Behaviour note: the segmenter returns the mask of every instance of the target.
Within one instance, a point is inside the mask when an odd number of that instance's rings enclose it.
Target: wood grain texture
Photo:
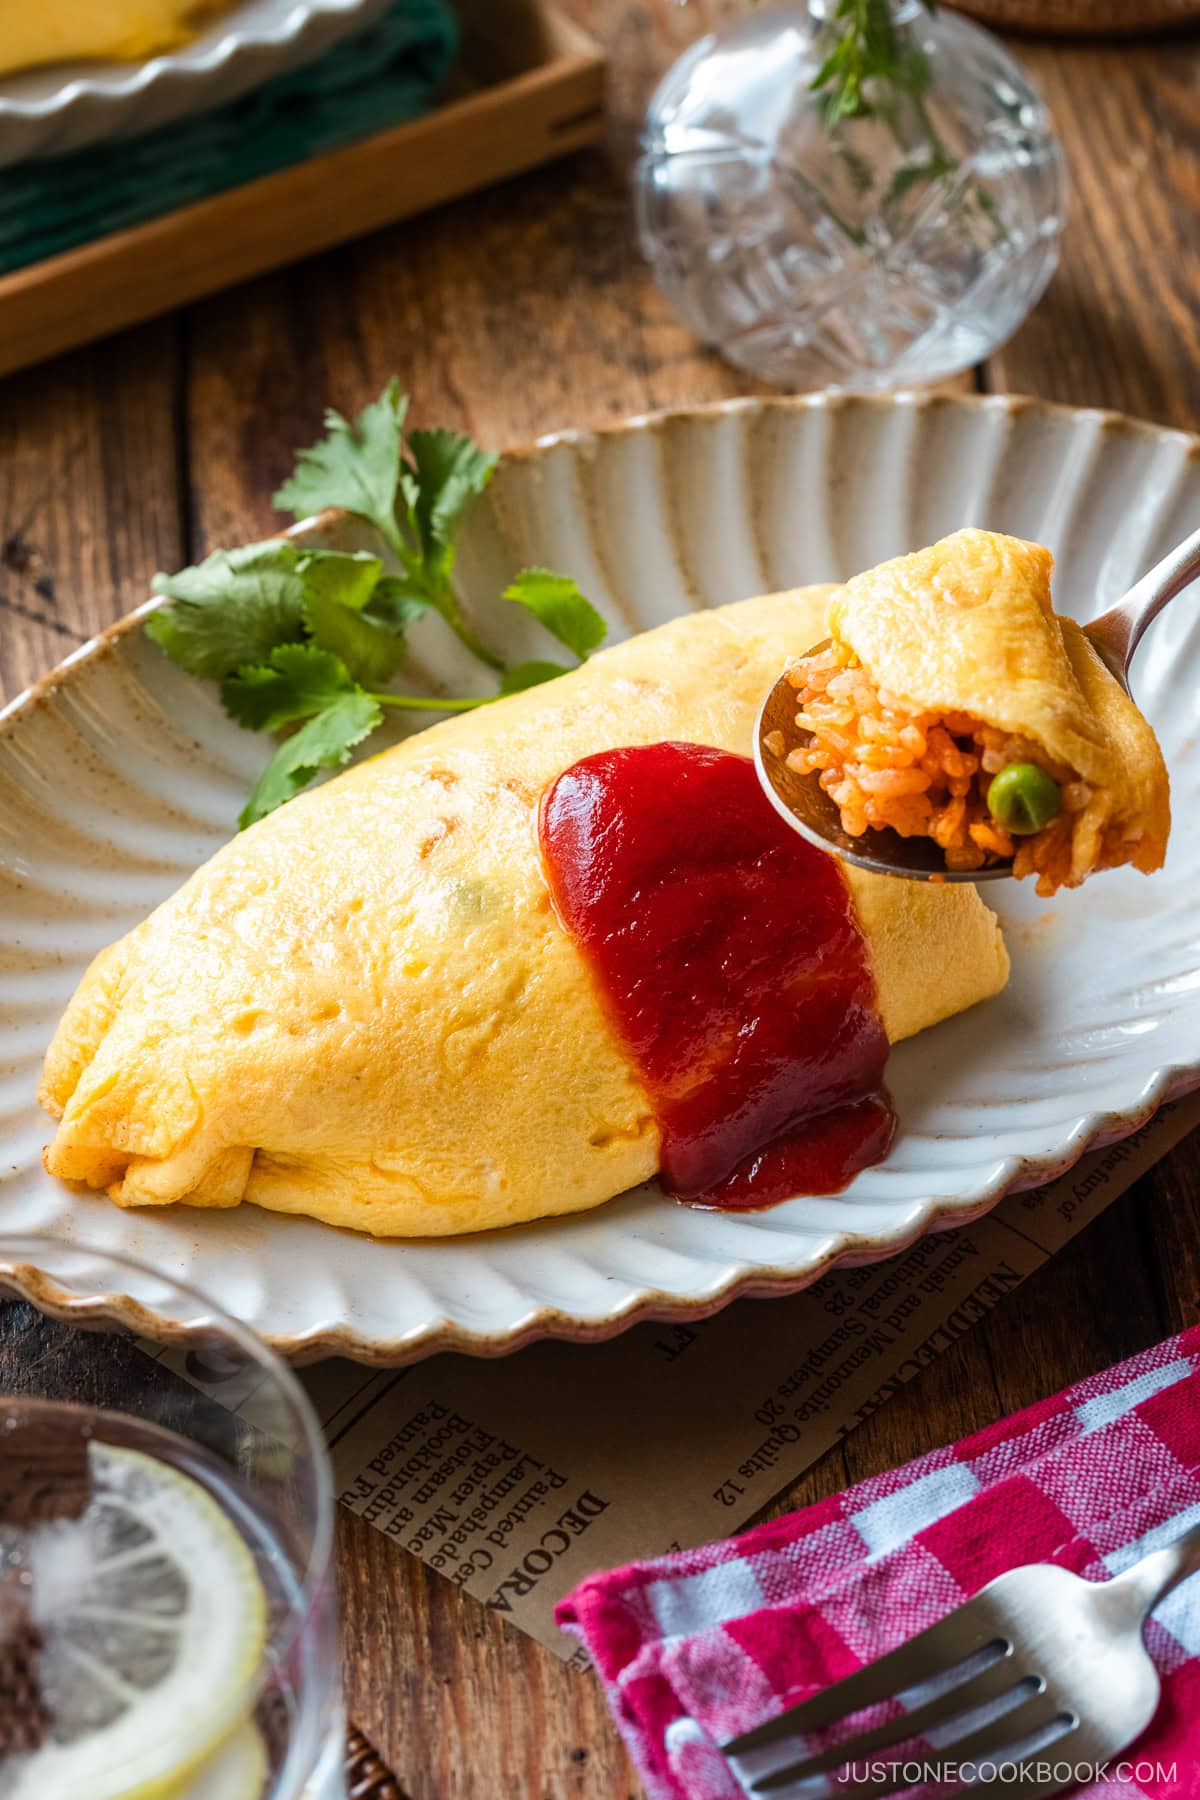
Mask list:
[[[1175,27],[1200,20],[1200,4],[1193,0],[1105,0],[949,0],[957,8],[997,30],[1025,31],[1047,36],[1099,37],[1110,34],[1141,35],[1152,29]]]
[[[1050,106],[1069,155],[1072,201],[1062,263],[1040,308],[986,369],[988,386],[1034,392],[1047,399],[1115,408],[1194,430],[1200,422],[1200,46],[1191,38],[1179,42],[1071,49],[1023,43],[1019,50]]]
[[[635,411],[746,392],[746,383],[675,324],[638,257],[623,175],[652,80],[680,45],[680,24],[665,0],[568,0],[571,14],[606,40],[612,54],[610,154],[591,151],[210,299],[182,315],[0,384],[0,491],[6,547],[0,572],[0,674],[10,691],[143,594],[152,569],[273,528],[269,497],[297,445],[312,440],[327,401],[351,410],[398,370],[412,389],[417,420],[463,425],[494,446]],[[1072,164],[1076,196],[1061,270],[1032,320],[978,376],[980,385],[1126,410],[1197,429],[1200,418],[1200,42],[1190,39],[1116,49],[1018,45],[1053,106]],[[343,1515],[338,1535],[348,1707],[415,1800],[632,1800],[639,1790],[596,1688],[356,1519]],[[1185,1143],[1080,1238],[773,1503],[771,1513],[817,1498],[993,1420],[1200,1317],[1200,1156]]]
[[[183,552],[179,513],[180,459],[176,431],[178,327],[170,320],[87,349],[1,384],[0,395],[0,678],[9,697],[90,636],[144,598],[155,568],[176,566]]]

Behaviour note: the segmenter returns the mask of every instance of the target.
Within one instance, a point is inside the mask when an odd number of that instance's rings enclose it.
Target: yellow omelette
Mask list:
[[[603,652],[574,674],[431,728],[296,799],[229,843],[148,920],[92,963],[65,1015],[46,1060],[42,1100],[61,1122],[45,1159],[52,1173],[105,1190],[121,1205],[234,1206],[243,1200],[384,1236],[435,1236],[471,1231],[592,1207],[656,1174],[661,1138],[646,1088],[608,1020],[582,952],[554,915],[536,836],[537,807],[547,784],[580,758],[615,747],[681,739],[748,755],[760,699],[793,653],[822,634],[828,589],[808,589],[687,616]],[[870,952],[888,1038],[906,1037],[1000,990],[1009,968],[997,921],[971,888],[899,882],[846,871]]]
[[[37,66],[77,60],[113,60],[135,62],[177,48],[189,41],[208,19],[230,9],[235,0],[110,0],[42,0],[36,5],[17,4],[15,0],[0,0],[0,74]]]

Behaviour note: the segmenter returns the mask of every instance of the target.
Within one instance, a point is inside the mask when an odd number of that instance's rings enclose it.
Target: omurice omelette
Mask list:
[[[886,1148],[890,1127],[880,1081],[887,1046],[998,992],[1009,967],[997,921],[970,886],[936,887],[863,875],[802,844],[760,796],[748,758],[757,706],[783,666],[824,634],[829,589],[803,589],[687,616],[603,652],[572,674],[436,726],[300,796],[229,843],[144,923],[93,961],[46,1056],[42,1100],[60,1121],[45,1161],[53,1174],[104,1189],[122,1206],[254,1204],[388,1237],[449,1235],[591,1208],[661,1172],[668,1190],[707,1204],[754,1204],[777,1195],[754,1183],[834,1170],[825,1191]],[[819,1155],[790,1161],[798,1093],[818,1120]]]
[[[1129,864],[1147,874],[1162,866],[1170,824],[1168,775],[1154,732],[1076,623],[1053,613],[1050,590],[1053,556],[1041,545],[978,529],[963,529],[922,551],[891,560],[851,580],[830,599],[827,642],[797,663],[787,676],[798,693],[797,728],[808,736],[788,752],[787,762],[800,773],[819,771],[820,784],[838,805],[844,830],[856,837],[879,826],[931,838],[944,850],[947,868],[969,872],[1011,857],[1015,877],[1035,876],[1039,895],[1079,885],[1095,871]]]

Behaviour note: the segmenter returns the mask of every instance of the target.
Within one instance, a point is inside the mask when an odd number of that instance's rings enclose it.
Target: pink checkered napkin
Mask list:
[[[715,1746],[860,1667],[934,1622],[1005,1570],[1025,1562],[1054,1562],[1090,1579],[1106,1579],[1200,1520],[1200,1331],[1199,1327],[958,1443],[729,1541],[590,1577],[559,1605],[558,1623],[584,1639],[606,1684],[608,1699],[652,1800],[744,1800],[744,1792]],[[1164,1681],[1163,1706],[1137,1748],[1137,1779],[1106,1779],[1075,1792],[1105,1800],[1191,1800],[1200,1793],[1200,1576],[1178,1588],[1154,1613],[1145,1639]]]

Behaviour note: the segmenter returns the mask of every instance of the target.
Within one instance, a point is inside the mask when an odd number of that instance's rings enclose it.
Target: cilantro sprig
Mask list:
[[[300,520],[327,507],[341,507],[371,520],[395,554],[403,572],[394,595],[420,611],[432,606],[478,659],[494,671],[503,671],[504,661],[475,635],[464,619],[451,585],[456,535],[468,505],[489,484],[498,458],[482,450],[466,436],[442,429],[403,433],[409,401],[394,378],[353,423],[331,408],[326,413],[327,436],[299,454],[296,470],[274,495],[274,505]]]
[[[564,674],[570,665],[541,659],[508,666],[466,620],[452,585],[457,541],[465,515],[492,477],[498,459],[464,435],[441,429],[405,432],[408,401],[395,379],[352,421],[330,410],[323,439],[299,454],[295,471],[275,494],[275,505],[301,519],[331,507],[349,510],[374,524],[397,566],[387,572],[383,556],[310,548],[283,537],[213,553],[197,566],[154,577],[154,590],[167,601],[148,618],[145,631],[173,662],[195,676],[217,682],[226,713],[245,729],[286,734],[238,818],[243,828],[286,802],[324,771],[342,766],[382,721],[385,709],[445,714],[474,708]],[[387,685],[402,667],[408,626],[427,612],[435,612],[499,683],[498,692],[453,699],[393,692]],[[524,606],[580,664],[604,641],[607,625],[570,576],[528,567],[504,590],[503,600]]]

